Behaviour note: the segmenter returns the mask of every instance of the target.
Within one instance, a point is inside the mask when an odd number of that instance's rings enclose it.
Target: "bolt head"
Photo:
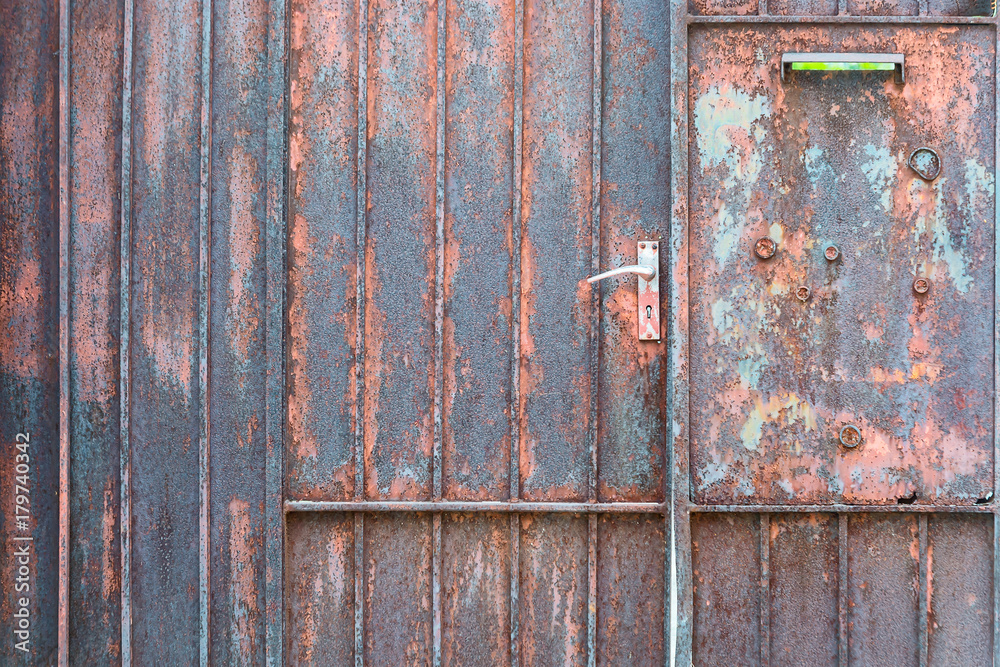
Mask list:
[[[640,249],[644,249],[646,246],[646,244],[644,243],[639,243],[639,247]]]
[[[826,247],[824,253],[825,256],[828,261],[834,261],[839,258],[840,253],[839,248],[835,245],[831,244]]]
[[[808,301],[811,295],[810,287],[805,286],[799,286],[796,290],[796,296],[800,301],[804,302]]]
[[[861,430],[856,425],[850,424],[844,426],[841,430],[839,436],[840,443],[847,448],[854,448],[861,444],[862,440]]]
[[[777,243],[767,235],[756,240],[754,247],[754,251],[757,257],[761,259],[770,259],[775,253]]]
[[[929,279],[925,278],[917,278],[913,284],[913,290],[918,294],[924,294],[928,292],[930,287],[930,283]]]
[[[657,243],[652,243],[651,246],[652,249],[657,249],[658,245]]]

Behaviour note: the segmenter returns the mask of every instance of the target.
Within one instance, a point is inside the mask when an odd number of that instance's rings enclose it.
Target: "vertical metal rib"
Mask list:
[[[266,260],[266,345],[267,368],[265,400],[266,484],[266,660],[268,667],[279,667],[284,664],[283,600],[284,518],[283,508],[284,452],[284,308],[286,223],[285,206],[287,167],[285,156],[287,121],[286,0],[271,0],[269,5],[268,60],[267,185]]]
[[[365,471],[364,438],[365,301],[367,170],[367,101],[368,85],[367,81],[368,55],[368,0],[358,0],[358,64],[357,145],[356,168],[357,189],[356,194],[356,331],[354,386],[354,474],[354,500],[364,500]],[[355,548],[354,553],[354,667],[364,667],[364,514],[357,513],[353,515]]]
[[[69,424],[69,316],[70,208],[70,175],[69,170],[71,129],[69,108],[70,86],[70,0],[59,0],[59,156],[59,333],[59,486],[58,603],[58,664],[62,667],[69,665],[69,503],[70,481],[69,473],[70,459]]]
[[[760,667],[769,667],[770,645],[770,569],[769,565],[770,553],[770,514],[763,512],[760,516],[760,645]]]
[[[918,555],[919,560],[918,567],[918,625],[919,663],[920,667],[928,667],[928,633],[929,609],[928,586],[928,561],[927,557],[928,539],[928,519],[926,514],[919,514],[918,519],[918,538],[919,542]]]
[[[596,648],[597,596],[597,515],[592,513],[588,516],[588,579],[587,632],[587,661],[588,667],[596,667]]]
[[[519,499],[520,487],[520,353],[521,291],[521,220],[523,141],[523,83],[524,71],[523,60],[524,0],[514,0],[514,50],[512,154],[512,246],[510,250],[512,258],[510,295],[512,305],[510,374],[511,380],[509,490],[509,499],[515,502]],[[519,625],[520,515],[513,512],[510,517],[510,667],[520,667],[520,629]]]
[[[847,0],[838,0],[838,15],[845,16],[849,14],[847,4]]]
[[[759,0],[759,4],[758,13],[761,16],[767,16],[769,13],[768,8],[768,4],[767,0]]]
[[[120,405],[120,553],[121,561],[121,651],[122,667],[130,667],[132,655],[131,638],[131,505],[130,406],[130,376],[131,232],[132,192],[132,96],[133,60],[134,0],[126,0],[124,6],[124,21],[121,161],[120,283],[119,395]]]
[[[520,566],[519,553],[520,531],[520,514],[513,512],[510,516],[511,553],[510,566],[510,667],[519,667],[519,574]]]
[[[848,564],[848,514],[841,512],[838,516],[839,523],[838,528],[839,555],[838,560],[839,567],[838,586],[838,607],[839,629],[838,646],[839,660],[838,664],[842,667],[849,667],[849,631],[847,618],[848,588],[849,569]]]
[[[208,667],[210,656],[210,603],[211,587],[210,558],[210,470],[209,407],[210,393],[208,385],[210,288],[211,263],[210,254],[211,232],[211,151],[212,51],[212,0],[202,0],[201,33],[201,92],[199,230],[199,286],[198,351],[199,381],[198,385],[199,419],[199,608],[200,623],[199,654],[201,667]]]
[[[993,645],[994,665],[1000,665],[1000,515],[994,511],[993,518],[993,631]]]
[[[432,474],[433,500],[442,499],[442,464],[443,430],[442,418],[443,386],[444,254],[444,221],[445,199],[444,181],[446,102],[445,80],[446,36],[446,18],[447,0],[437,0],[437,27],[436,40],[437,54],[436,77],[436,138],[435,245],[435,332],[433,414],[434,424]],[[433,667],[440,667],[442,658],[441,593],[441,531],[442,515],[436,512],[433,516],[432,533],[433,548],[432,561]]]

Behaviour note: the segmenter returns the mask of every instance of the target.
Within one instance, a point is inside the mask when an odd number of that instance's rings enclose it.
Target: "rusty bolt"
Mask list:
[[[846,425],[841,430],[839,436],[840,443],[845,447],[850,448],[854,448],[861,444],[862,438],[860,429],[854,425]]]
[[[651,244],[652,249],[656,250],[657,248],[657,242],[656,244],[655,242]]]
[[[800,301],[805,302],[809,300],[811,292],[809,287],[805,286],[799,286],[796,290],[796,296]]]
[[[774,240],[769,237],[765,236],[756,240],[754,248],[754,251],[757,257],[761,259],[769,259],[774,255],[776,248],[776,244]]]
[[[839,248],[835,245],[831,244],[826,247],[824,253],[825,256],[828,261],[834,261],[839,258],[840,253]]]
[[[918,294],[924,294],[928,292],[930,287],[930,283],[929,279],[925,278],[918,278],[913,282],[913,287],[914,291]]]
[[[644,249],[646,245],[646,244],[642,242],[638,244],[640,249]]]

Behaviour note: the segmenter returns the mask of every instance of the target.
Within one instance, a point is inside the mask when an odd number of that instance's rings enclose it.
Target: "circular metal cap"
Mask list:
[[[850,424],[843,427],[840,432],[839,437],[840,443],[847,448],[856,448],[862,441],[862,437],[860,429],[854,425]]]
[[[831,244],[826,247],[824,253],[825,258],[829,261],[834,261],[839,258],[840,253],[839,248],[835,245]]]
[[[754,247],[754,251],[757,257],[761,259],[770,259],[775,253],[777,243],[767,235],[756,240]]]
[[[809,287],[805,286],[799,286],[796,290],[796,296],[800,301],[805,302],[810,298],[811,292]]]
[[[918,294],[924,294],[928,292],[930,287],[930,283],[929,279],[925,278],[917,278],[913,284],[913,290]]]

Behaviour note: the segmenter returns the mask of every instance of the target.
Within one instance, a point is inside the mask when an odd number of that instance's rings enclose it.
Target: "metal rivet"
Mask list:
[[[755,254],[761,259],[769,259],[774,255],[776,248],[776,242],[767,235],[756,240],[754,248]]]
[[[856,425],[846,425],[841,430],[839,436],[840,443],[845,447],[850,448],[856,448],[862,441],[861,430]]]
[[[805,302],[810,298],[811,292],[809,287],[805,286],[799,286],[796,290],[796,296],[800,301]]]
[[[646,244],[641,242],[640,244],[639,242],[639,247],[640,249],[644,249]]]
[[[824,253],[827,260],[831,261],[835,261],[839,257],[840,253],[839,248],[835,245],[831,244],[826,247]]]
[[[657,243],[652,243],[651,246],[653,250],[657,249]]]
[[[928,292],[930,287],[929,279],[925,278],[917,278],[913,284],[913,290],[918,294],[924,294]]]

